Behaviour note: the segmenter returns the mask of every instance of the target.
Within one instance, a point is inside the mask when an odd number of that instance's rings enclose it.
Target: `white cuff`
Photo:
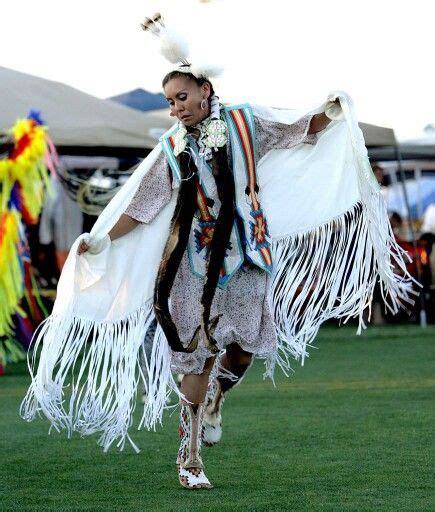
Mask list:
[[[344,117],[343,111],[339,103],[336,103],[330,95],[326,104],[325,109],[325,115],[330,119],[334,121],[341,121],[345,118]]]
[[[101,239],[97,239],[95,240],[89,239],[88,243],[89,247],[89,253],[92,254],[98,254],[105,250],[110,245],[111,241],[111,240],[108,234],[107,234]]]

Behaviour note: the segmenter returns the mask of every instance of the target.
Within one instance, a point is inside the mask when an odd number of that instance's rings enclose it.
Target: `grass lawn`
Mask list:
[[[175,460],[177,449],[177,414],[167,415],[164,427],[153,433],[132,431],[134,440],[143,449],[138,456],[129,448],[122,454],[114,449],[105,455],[96,444],[96,437],[80,439],[77,435],[68,441],[64,433],[47,435],[47,421],[41,420],[28,424],[18,417],[18,408],[29,381],[24,364],[7,367],[7,375],[0,378],[0,510],[39,511],[147,511],[152,510],[175,511],[266,511],[277,510],[300,511],[435,511],[435,503],[430,500],[430,460],[432,377],[435,327],[422,330],[415,326],[393,326],[371,328],[361,337],[354,336],[355,328],[335,328],[327,325],[320,333],[317,342],[318,350],[313,350],[304,368],[295,365],[295,373],[289,380],[279,374],[274,388],[270,381],[261,380],[262,363],[256,362],[241,386],[232,392],[224,406],[224,436],[220,445],[202,450],[208,477],[216,487],[210,491],[193,492],[180,488],[176,476]]]

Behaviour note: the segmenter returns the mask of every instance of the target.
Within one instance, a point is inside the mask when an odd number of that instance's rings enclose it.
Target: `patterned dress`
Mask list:
[[[276,349],[276,337],[267,299],[268,273],[246,262],[235,274],[225,289],[216,288],[210,319],[218,314],[222,315],[214,334],[218,347],[223,348],[228,344],[236,342],[245,350],[260,356],[265,356]],[[187,253],[184,253],[170,296],[171,315],[183,344],[187,345],[200,322],[201,312],[200,301],[203,289],[203,279],[194,275],[190,269]],[[125,213],[129,216],[141,222],[150,223],[160,211],[170,200],[174,184],[165,157],[162,153],[152,168],[143,179]],[[301,143],[316,144],[316,135],[307,135],[312,116],[305,116],[292,125],[281,124],[254,116],[255,121],[258,162],[269,150],[290,148]],[[198,374],[202,372],[206,358],[210,357],[210,352],[200,343],[198,349],[192,354],[172,352],[172,368],[174,372],[186,374]]]

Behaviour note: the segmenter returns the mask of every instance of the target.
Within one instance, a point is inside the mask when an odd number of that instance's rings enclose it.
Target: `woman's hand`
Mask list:
[[[88,251],[89,249],[89,244],[84,240],[82,240],[77,250],[77,254],[80,255]]]
[[[107,248],[111,242],[111,237],[107,234],[101,239],[93,240],[89,238],[89,236],[81,241],[77,250],[77,254],[80,255],[86,252],[88,252],[93,255],[98,254]]]
[[[104,250],[111,241],[115,240],[128,233],[141,223],[125,214],[122,214],[115,225],[103,239],[97,241],[91,240],[89,234],[86,234],[87,238],[81,241],[77,250],[77,254],[80,255],[88,251],[92,254],[97,254]]]

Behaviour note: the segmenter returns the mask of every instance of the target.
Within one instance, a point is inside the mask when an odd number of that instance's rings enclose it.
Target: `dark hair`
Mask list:
[[[401,216],[398,212],[394,211],[390,214],[389,220],[390,218],[390,222],[393,220],[397,222],[400,225],[402,225],[403,221]]]
[[[163,79],[162,84],[163,89],[167,83],[171,80],[175,78],[179,78],[183,77],[194,81],[200,88],[204,83],[208,83],[210,86],[210,98],[215,94],[213,86],[209,79],[202,77],[198,78],[191,73],[187,73],[175,70],[168,73]]]
[[[374,171],[379,170],[383,172],[383,168],[381,167],[377,161],[372,161],[370,164],[372,168],[373,172],[376,172]]]

